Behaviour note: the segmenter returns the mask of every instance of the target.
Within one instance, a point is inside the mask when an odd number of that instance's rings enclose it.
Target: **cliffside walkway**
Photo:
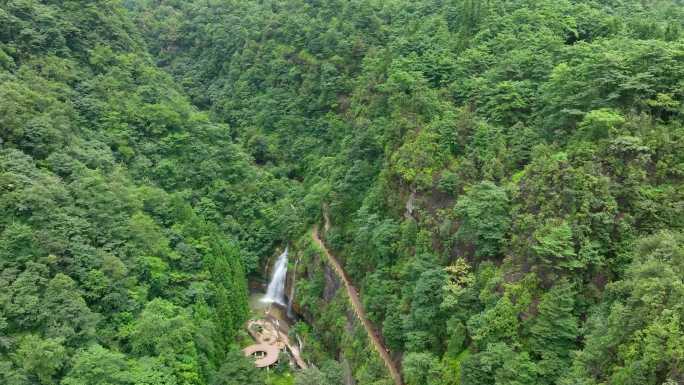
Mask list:
[[[335,257],[329,251],[320,237],[318,228],[317,226],[312,229],[312,238],[319,246],[338,277],[343,282],[356,317],[361,321],[371,342],[383,361],[396,385],[404,385],[399,371],[390,356],[388,350],[384,345],[379,334],[367,317],[363,306],[359,298],[358,291],[351,283],[341,265]],[[326,222],[326,231],[329,227],[329,221],[324,212]]]

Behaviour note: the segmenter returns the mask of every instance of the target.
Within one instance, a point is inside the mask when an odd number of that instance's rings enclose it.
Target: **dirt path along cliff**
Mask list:
[[[356,289],[351,283],[341,265],[332,253],[328,249],[320,237],[318,228],[317,226],[312,229],[312,238],[320,248],[333,269],[344,285],[354,312],[357,317],[362,323],[371,342],[383,361],[396,385],[404,385],[399,371],[389,354],[388,350],[384,345],[378,331],[368,319]],[[326,227],[329,227],[328,222],[326,217]]]

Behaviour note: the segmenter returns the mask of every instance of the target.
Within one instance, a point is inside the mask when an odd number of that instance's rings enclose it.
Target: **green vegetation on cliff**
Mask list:
[[[321,206],[328,206],[333,228],[324,236],[358,289],[369,317],[380,330],[408,385],[563,384],[675,384],[684,382],[684,7],[678,0],[382,0],[188,0],[64,1],[6,0],[0,8],[0,384],[226,384],[264,381],[230,347],[246,314],[245,275],[255,272],[279,242],[298,239],[296,299],[307,323],[294,326],[305,341],[304,354],[318,366],[297,376],[295,383],[339,384],[345,367],[359,384],[390,384],[390,379],[317,249],[308,245],[308,226],[321,220]]]
[[[381,328],[387,344],[402,364],[408,384],[640,384],[684,381],[684,369],[680,361],[683,321],[679,276],[675,272],[682,256],[684,138],[682,94],[684,74],[684,7],[677,1],[404,1],[228,0],[203,2],[138,3],[138,22],[160,64],[181,83],[193,102],[229,124],[257,163],[275,174],[302,181],[306,193],[301,204],[309,216],[318,217],[321,201],[329,205],[333,226],[326,238],[356,283],[373,322]],[[345,332],[346,308],[321,299],[330,287],[314,257],[299,265],[307,278],[298,282],[299,300],[314,321],[313,332],[336,357],[346,357],[361,384],[386,381],[386,372],[358,350],[358,341]]]
[[[213,384],[228,352],[247,315],[246,272],[256,268],[259,256],[267,253],[295,224],[287,197],[291,187],[255,167],[250,157],[232,140],[230,127],[216,123],[190,103],[169,75],[155,67],[129,13],[115,1],[29,1],[0,1],[0,383],[10,385],[39,384],[87,385],[154,384]]]

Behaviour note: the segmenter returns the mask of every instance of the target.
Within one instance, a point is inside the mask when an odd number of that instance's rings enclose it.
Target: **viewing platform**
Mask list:
[[[277,363],[280,357],[280,350],[287,350],[297,366],[303,369],[308,367],[302,358],[298,346],[292,345],[286,333],[281,332],[281,326],[288,327],[285,325],[281,325],[280,321],[270,316],[267,316],[263,319],[248,321],[247,330],[254,339],[256,343],[247,347],[243,351],[244,355],[256,357],[255,366],[259,368],[267,368]]]
[[[258,368],[262,368],[269,367],[274,364],[278,362],[280,350],[278,346],[261,343],[252,345],[242,350],[245,356],[254,356],[258,359],[255,360],[255,366]]]

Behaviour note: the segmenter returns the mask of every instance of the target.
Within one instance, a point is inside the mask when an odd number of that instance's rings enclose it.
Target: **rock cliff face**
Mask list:
[[[325,281],[325,285],[323,293],[323,298],[326,302],[330,302],[340,288],[342,284],[340,280],[333,270],[327,264],[323,266]]]
[[[301,304],[301,296],[297,292],[297,281],[310,281],[322,277],[323,283],[321,298],[326,306],[330,304],[333,300],[342,286],[342,283],[333,270],[318,257],[307,263],[297,262],[298,267],[288,270],[286,285],[287,300],[290,301],[290,296],[294,296],[292,301],[291,308],[294,318],[300,317],[309,324],[314,324],[314,317],[310,310]],[[302,261],[298,255],[296,261]]]
[[[339,261],[327,248],[320,235],[316,226],[310,233],[318,252],[305,253],[300,269],[291,269],[296,278],[290,275],[286,279],[288,289],[292,289],[293,281],[296,291],[293,308],[305,321],[311,325],[328,352],[334,354],[338,362],[346,362],[344,381],[346,385],[353,385],[355,381],[352,373],[364,363],[359,362],[357,353],[352,358],[344,355],[349,353],[341,348],[343,341],[354,335],[367,334],[369,349],[362,354],[378,355],[387,369],[387,373],[397,385],[403,384],[399,368],[390,355],[389,351],[384,344],[381,332],[371,323],[366,314],[357,289],[351,282]],[[296,280],[303,282],[297,288]],[[362,361],[370,358],[366,356]]]

